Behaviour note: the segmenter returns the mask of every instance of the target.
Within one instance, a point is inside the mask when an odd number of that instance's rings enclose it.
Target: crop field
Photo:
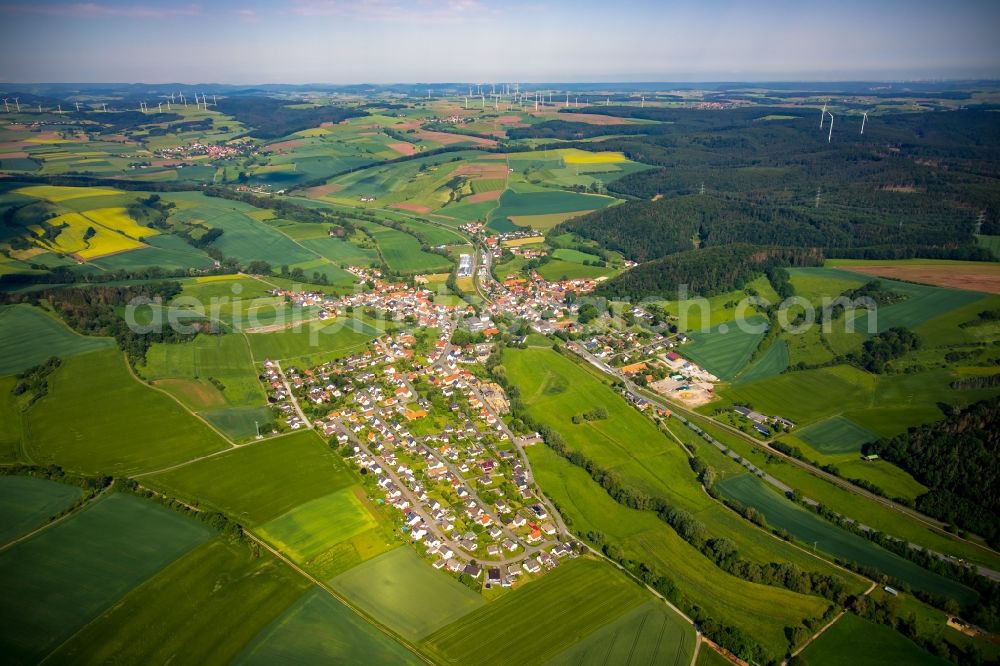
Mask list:
[[[467,243],[467,240],[454,231],[431,224],[417,221],[408,221],[403,224],[404,228],[425,241],[431,246],[448,245],[461,245]]]
[[[47,660],[51,663],[169,663],[181,654],[187,663],[229,663],[254,636],[299,599],[309,585],[306,580],[268,554],[255,558],[244,545],[228,543],[224,538],[215,538],[184,555],[128,594],[65,643]]]
[[[505,595],[430,636],[424,644],[445,663],[465,664],[524,663],[541,663],[558,654],[564,648],[586,637],[604,625],[617,619],[649,598],[646,592],[608,564],[587,558],[566,562],[539,580]]]
[[[378,252],[373,248],[364,248],[348,240],[336,238],[332,238],[326,237],[303,239],[299,241],[301,245],[331,261],[338,264],[367,266],[378,262]]]
[[[320,578],[327,579],[363,561],[380,554],[397,544],[379,528],[377,520],[359,498],[364,496],[360,486],[350,486],[330,494],[305,503],[260,526],[259,533],[291,558],[315,572]]]
[[[691,342],[679,348],[680,353],[721,379],[731,379],[748,363],[754,351],[764,335],[764,329],[757,332],[746,331],[733,324],[723,324],[708,331],[690,333]],[[746,319],[746,323],[755,328],[766,329],[764,319],[755,316]]]
[[[750,383],[738,385],[724,392],[725,396],[735,401],[742,401],[765,414],[785,416],[801,426],[850,409],[865,409],[870,405],[877,381],[874,376],[851,366],[834,366],[825,368],[787,373]]]
[[[331,580],[330,586],[375,618],[410,640],[418,640],[472,612],[484,603],[482,597],[446,574],[436,571],[421,560],[411,548],[405,546],[394,549],[355,567]]]
[[[850,271],[869,276],[894,279],[953,289],[959,289],[996,294],[1000,294],[1000,265],[980,262],[922,263],[873,262],[864,264],[856,264],[845,268]]]
[[[590,262],[601,259],[597,255],[591,254],[574,249],[562,248],[552,251],[552,258],[578,263]]]
[[[131,589],[210,536],[209,528],[157,504],[131,496],[116,493],[101,499],[83,511],[0,554],[0,578],[4,591],[4,603],[0,605],[0,648],[9,661],[36,663],[50,651]]]
[[[423,663],[419,658],[325,592],[313,588],[300,598],[295,604],[263,630],[256,637],[232,663],[238,666],[268,666],[279,664],[363,663],[374,664],[401,664],[414,665]]]
[[[12,393],[16,384],[16,379],[12,376],[0,377],[0,463],[7,463],[16,461],[20,457],[22,435],[20,406],[17,397]]]
[[[375,329],[360,320],[339,318],[332,322],[312,322],[303,324],[298,331],[291,329],[265,333],[254,333],[246,335],[255,362],[262,362],[267,359],[285,361],[307,365],[311,359],[325,358],[332,359],[363,351],[369,340],[377,336]]]
[[[633,408],[610,388],[599,381],[583,367],[549,349],[530,348],[525,350],[508,350],[504,357],[504,364],[510,378],[518,385],[531,417],[558,430],[570,448],[582,452],[603,468],[615,470],[629,485],[663,498],[697,515],[711,533],[725,535],[736,542],[744,557],[762,563],[776,560],[794,562],[804,567],[822,570],[826,568],[825,564],[765,534],[707,496],[691,471],[686,454],[672,436],[660,432],[650,420]],[[609,419],[572,424],[572,416],[599,406],[606,407]],[[677,428],[673,434],[683,440],[701,441],[693,432]]]
[[[609,666],[613,665],[634,666],[687,666],[690,662],[694,647],[694,629],[678,615],[659,600],[651,600],[631,611],[617,620],[597,630],[547,663],[551,666]]]
[[[752,290],[767,302],[774,303],[778,298],[766,277],[762,277],[747,283],[745,290],[736,290],[707,298],[697,297],[681,301],[675,300],[657,302],[669,314],[678,318],[677,325],[682,332],[699,331],[734,321],[739,313],[749,318],[753,310],[749,309],[743,314],[737,306],[747,295],[747,291]]]
[[[28,304],[0,307],[0,376],[16,373],[43,362],[53,355],[65,358],[115,346],[111,338],[81,336],[61,321]]]
[[[764,487],[763,482],[748,474],[728,478],[719,484],[720,492],[747,506],[754,506],[764,515],[770,525],[786,530],[801,542],[815,545],[817,549],[843,559],[874,567],[906,582],[915,589],[952,598],[963,604],[974,601],[977,597],[974,591],[956,582],[929,571],[903,558],[881,548],[863,538],[841,529]]]
[[[354,479],[336,453],[330,450],[314,432],[303,431],[253,444],[145,478],[149,484],[190,501],[222,511],[252,525],[262,524],[279,516],[304,503],[351,485]]]
[[[50,201],[56,203],[62,203],[73,199],[106,196],[116,196],[122,194],[118,190],[103,188],[77,187],[42,185],[32,185],[16,189],[16,193]]]
[[[904,470],[890,463],[883,461],[868,461],[862,460],[855,456],[845,461],[837,461],[836,466],[840,472],[845,478],[866,480],[880,487],[891,497],[900,497],[915,501],[917,497],[927,491],[927,487],[920,483]]]
[[[944,346],[982,342],[991,343],[1000,336],[1000,323],[994,322],[965,327],[960,326],[968,322],[976,321],[980,312],[988,310],[1000,309],[1000,297],[990,296],[955,309],[947,313],[928,320],[913,329],[921,338],[925,347]]]
[[[854,666],[883,666],[888,663],[905,664],[912,666],[945,666],[951,662],[931,655],[890,627],[877,624],[848,613],[799,655],[797,662],[805,666],[837,666],[850,663]]]
[[[451,262],[446,258],[436,254],[425,252],[421,249],[420,241],[416,237],[398,230],[376,224],[367,223],[362,224],[374,237],[386,262],[394,270],[404,273],[435,272],[450,269]]]
[[[130,374],[122,353],[117,350],[106,350],[68,359],[49,377],[49,394],[28,411],[26,438],[31,457],[38,463],[57,463],[68,468],[86,472],[128,474],[161,468],[222,449],[226,446],[225,441],[172,400],[135,380]]]
[[[83,492],[77,487],[34,477],[3,475],[0,479],[0,547],[26,534],[42,525],[81,498]]]
[[[512,216],[524,216],[589,211],[604,208],[615,203],[616,199],[602,195],[584,194],[566,191],[534,191],[522,193],[508,190],[501,197],[499,201],[499,207],[492,213],[491,218],[508,218]]]
[[[242,336],[233,334],[215,335],[202,335],[187,343],[154,344],[147,353],[147,362],[142,371],[143,376],[154,381],[166,379],[193,381],[210,378],[218,380],[226,387],[221,391],[209,382],[208,387],[223,398],[223,403],[232,406],[264,406],[266,397],[255,372],[247,343]],[[177,395],[194,410],[202,409],[197,400],[189,401],[185,395]]]
[[[779,339],[774,342],[748,367],[736,376],[735,380],[737,384],[749,383],[781,374],[789,367],[789,352],[787,342]]]
[[[799,438],[821,453],[828,454],[859,452],[864,444],[878,439],[877,435],[841,416],[837,416],[814,424],[796,433]]]
[[[833,268],[813,268],[792,268],[788,269],[795,294],[808,300],[812,303],[818,305],[824,297],[832,299],[849,290],[862,286],[869,279],[860,275]]]
[[[467,202],[450,204],[439,210],[437,214],[447,216],[464,222],[469,221],[485,221],[488,217],[491,211],[497,207],[497,201],[482,201],[480,202]]]
[[[679,537],[674,530],[653,514],[624,507],[613,500],[584,470],[569,463],[547,448],[537,446],[529,448],[529,456],[541,487],[559,506],[563,514],[573,520],[574,529],[603,531],[609,542],[619,544],[629,558],[645,562],[674,583],[685,597],[697,604],[708,614],[750,633],[775,655],[782,655],[788,645],[781,627],[796,625],[804,619],[821,615],[829,603],[823,599],[799,594],[784,589],[751,583],[722,572],[709,560]],[[860,581],[848,579],[848,586],[858,591],[864,591]],[[797,563],[801,569],[816,569],[820,567]]]
[[[182,193],[170,193],[165,199],[183,201],[189,205],[171,215],[171,220],[223,230],[223,234],[211,244],[227,257],[233,257],[245,263],[264,257],[274,265],[291,265],[315,259],[316,255],[267,224],[254,219],[249,215],[255,210],[248,205],[226,200],[212,199],[196,193],[183,193],[185,199],[180,199]]]
[[[212,265],[213,259],[203,251],[184,242],[181,238],[168,234],[160,234],[146,239],[145,246],[126,252],[93,259],[89,263],[106,270],[136,270],[151,266],[159,266],[165,269],[192,268],[204,268]]]

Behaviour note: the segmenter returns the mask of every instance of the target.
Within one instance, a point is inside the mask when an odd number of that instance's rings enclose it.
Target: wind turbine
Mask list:
[[[828,138],[828,143],[832,143],[832,133],[834,117],[832,113],[827,112],[827,116],[828,114],[830,118],[830,124]]]
[[[170,97],[170,101],[171,103],[175,101],[175,96],[173,92],[171,92]]]
[[[183,105],[187,108],[187,104],[186,99],[183,93],[181,93],[183,92],[179,93],[179,96]]]
[[[863,135],[865,126],[867,120],[867,116],[868,116],[867,112],[863,112],[863,120],[861,128],[860,135]]]
[[[827,105],[825,101],[821,111],[821,118],[820,127],[822,130],[824,123],[825,117],[827,113]]]
[[[213,96],[213,106],[217,106],[217,97],[214,93]]]
[[[15,98],[15,103],[18,114],[19,112],[20,114],[19,98]]]
[[[76,107],[76,111],[79,112],[80,108],[79,102],[77,102],[75,103]]]
[[[104,113],[108,112],[107,111],[107,107],[106,103],[102,103],[102,108]]]
[[[160,102],[162,103],[158,103],[158,113],[162,113],[162,104],[164,103]]]
[[[644,96],[640,96],[640,108],[644,108]]]
[[[464,106],[467,111],[468,109],[468,97],[467,95],[464,99]]]
[[[481,93],[480,95],[481,99],[481,103],[482,109],[485,109],[485,95]]]
[[[568,108],[569,106],[569,96],[567,92],[566,96],[564,108]]]
[[[5,112],[9,112],[8,98],[4,98],[3,101],[5,108]]]

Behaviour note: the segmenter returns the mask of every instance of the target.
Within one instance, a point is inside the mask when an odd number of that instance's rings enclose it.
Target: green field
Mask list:
[[[82,493],[79,488],[39,478],[22,476],[2,475],[0,479],[0,547],[20,537],[39,527],[81,498]]]
[[[542,663],[650,598],[647,592],[606,563],[590,559],[582,559],[564,563],[541,579],[505,595],[428,637],[424,645],[443,662],[451,664]],[[681,630],[676,632],[679,643],[682,636]],[[672,623],[664,625],[676,631]]]
[[[415,236],[383,225],[365,222],[360,224],[370,233],[377,243],[384,259],[390,268],[401,273],[439,272],[448,270],[451,266],[451,262],[443,256],[422,251],[420,242]]]
[[[546,663],[550,666],[610,666],[614,665],[631,666],[688,666],[693,655],[695,634],[692,627],[663,603],[657,600],[648,602],[629,612],[617,620],[601,628]]]
[[[630,509],[617,503],[582,469],[571,464],[543,445],[529,448],[529,456],[538,482],[548,496],[559,506],[563,516],[572,520],[574,530],[603,532],[608,542],[619,544],[628,558],[645,563],[659,574],[667,577],[690,602],[698,605],[707,615],[739,628],[753,636],[773,655],[782,655],[788,646],[782,627],[798,625],[803,619],[822,615],[829,603],[823,599],[799,594],[783,589],[748,582],[726,573],[678,536],[674,530],[652,513]],[[865,588],[858,579],[847,579],[848,586],[857,593]],[[801,569],[820,569],[816,567],[797,563]]]
[[[273,420],[275,414],[267,407],[237,407],[215,410],[211,410],[200,412],[201,416],[214,426],[236,441],[247,440],[256,435],[257,428]]]
[[[423,662],[400,644],[383,633],[327,593],[313,588],[283,614],[258,634],[233,663],[242,666],[270,666],[274,664],[324,664],[328,663],[403,664],[419,664]]]
[[[594,210],[604,208],[615,203],[616,199],[604,196],[563,191],[536,191],[521,193],[507,189],[499,200],[499,207],[493,213],[491,217],[495,218],[508,218],[512,216],[522,216]]]
[[[115,349],[69,358],[49,379],[49,394],[28,411],[27,441],[29,455],[37,463],[53,463],[85,472],[127,474],[157,469],[223,449],[227,442],[169,398],[132,379],[121,352]]]
[[[410,547],[402,546],[357,566],[331,580],[329,585],[376,619],[410,640],[418,640],[473,611],[484,603],[482,597],[446,574],[435,570],[422,561]]]
[[[797,436],[819,452],[826,454],[831,454],[853,452],[860,452],[862,445],[878,439],[877,435],[841,416],[837,416],[814,424],[796,433]]]
[[[72,517],[7,550],[0,553],[0,584],[4,591],[4,603],[0,605],[0,651],[12,662],[35,663],[131,589],[210,536],[209,528],[159,505],[128,495],[112,494]]]
[[[353,477],[339,457],[312,431],[303,431],[249,445],[232,451],[145,478],[144,482],[190,501],[228,513],[243,522],[253,525],[264,523],[287,512],[296,506],[353,484]]]
[[[247,547],[216,538],[181,557],[131,592],[65,643],[49,658],[47,663],[167,663],[178,660],[188,663],[229,663],[254,636],[299,599],[308,586],[307,581],[269,555],[254,558]]]
[[[396,545],[392,537],[379,527],[376,518],[362,502],[363,490],[358,486],[350,486],[330,494],[305,503],[260,526],[258,533],[295,561],[307,567],[322,579],[327,579],[363,561],[382,553]]]
[[[154,381],[168,379],[180,383],[179,389],[171,392],[192,409],[198,411],[208,408],[224,406],[240,407],[265,405],[266,396],[255,371],[248,344],[242,335],[235,334],[213,335],[200,334],[193,341],[182,343],[160,343],[152,345],[147,353],[147,363],[141,370],[143,376]],[[198,389],[191,391],[182,390],[190,382],[195,382],[196,378],[205,380]],[[208,381],[208,377],[219,381],[225,386],[222,391]],[[164,388],[169,390],[170,383],[165,383]]]
[[[952,598],[964,605],[975,600],[978,596],[974,591],[958,583],[922,568],[914,563],[881,548],[863,538],[839,528],[765,487],[763,482],[748,474],[726,478],[719,486],[721,493],[747,506],[754,506],[764,515],[770,525],[786,530],[801,542],[814,545],[818,549],[839,558],[874,567],[907,583],[915,589]]]
[[[744,330],[734,322],[725,323],[707,331],[698,331],[689,333],[690,343],[679,348],[680,353],[721,379],[731,379],[747,364],[764,335],[765,322],[759,315],[746,318],[746,322],[752,329]],[[763,330],[755,332],[758,327]]]
[[[17,382],[13,376],[0,377],[0,462],[7,463],[20,459],[21,451],[22,428],[21,421],[22,415],[17,397],[12,393]]]
[[[1000,259],[1000,236],[979,235],[977,238],[977,244],[981,247],[983,247],[991,251],[996,258]]]
[[[614,275],[617,271],[611,268],[596,266],[589,266],[573,261],[558,259],[553,259],[539,266],[537,272],[545,279],[551,281],[558,281],[578,279],[594,279]]]
[[[114,346],[114,341],[108,338],[80,336],[59,320],[35,307],[24,305],[0,307],[0,375],[12,374],[41,363],[52,356],[64,358]]]
[[[944,666],[950,662],[936,657],[925,651],[890,627],[874,623],[852,614],[848,613],[799,655],[797,663],[807,666],[839,666],[846,663],[855,666]]]
[[[785,340],[778,339],[774,342],[749,366],[735,377],[735,384],[748,383],[779,375],[789,367],[789,349]]]
[[[340,318],[331,322],[312,322],[303,324],[297,331],[293,328],[271,332],[246,334],[254,362],[260,363],[266,359],[297,362],[307,365],[313,360],[325,359],[330,360],[360,352],[366,348],[368,341],[379,335],[377,330],[357,319]]]

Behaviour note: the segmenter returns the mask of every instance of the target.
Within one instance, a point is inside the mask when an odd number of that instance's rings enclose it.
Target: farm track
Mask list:
[[[125,360],[125,364],[130,374],[134,380],[143,386],[154,390],[168,397],[172,400],[187,412],[199,420],[220,437],[232,448],[237,448],[239,445],[234,442],[224,433],[204,418],[185,405],[177,398],[168,392],[155,386],[155,385],[141,379],[135,372],[126,355]]]

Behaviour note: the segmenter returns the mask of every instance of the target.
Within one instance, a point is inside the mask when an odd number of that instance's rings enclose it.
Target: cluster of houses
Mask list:
[[[186,145],[163,148],[154,152],[155,156],[164,159],[187,159],[205,156],[212,160],[251,156],[256,152],[257,146],[252,140],[244,138],[228,142],[215,144],[196,141]]]
[[[751,421],[755,430],[765,437],[771,437],[771,432],[767,425],[780,425],[789,430],[795,427],[794,423],[780,416],[767,416],[753,410],[748,407],[739,405],[733,407],[733,411]]]
[[[269,403],[289,429],[294,430],[309,426],[308,422],[304,420],[297,409],[292,394],[288,389],[293,386],[301,387],[305,384],[303,378],[296,369],[289,369],[289,376],[285,377],[279,365],[275,362],[269,359],[264,361],[264,373],[262,377],[268,388],[267,392]]]

